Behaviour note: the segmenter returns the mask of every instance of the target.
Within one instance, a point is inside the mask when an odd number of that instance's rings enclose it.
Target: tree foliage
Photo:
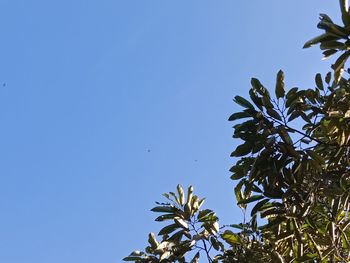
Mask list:
[[[249,99],[238,96],[234,98],[235,103],[241,106],[242,110],[231,115],[229,121],[234,122],[234,138],[243,141],[230,155],[237,158],[237,162],[230,170],[232,174],[231,179],[237,181],[235,192],[238,207],[251,213],[248,222],[220,227],[218,217],[211,209],[202,209],[204,200],[194,195],[192,186],[188,188],[186,196],[182,187],[178,185],[176,193],[171,192],[164,195],[167,203],[159,203],[152,211],[160,214],[155,221],[168,222],[157,235],[150,233],[145,252],[135,251],[123,260],[144,263],[188,262],[192,263],[199,262],[200,257],[211,262],[350,262],[350,219],[348,214],[350,206],[350,163],[349,159],[350,139],[350,79],[345,77],[345,64],[350,55],[350,14],[347,0],[340,0],[343,26],[337,25],[325,14],[321,14],[318,28],[325,30],[323,34],[305,43],[305,49],[318,43],[325,57],[340,53],[331,70],[323,77],[319,72],[315,77],[315,84],[313,88],[302,89],[297,87],[287,88],[284,82],[284,72],[278,71],[276,78],[276,83],[273,94],[256,78],[252,78]]]

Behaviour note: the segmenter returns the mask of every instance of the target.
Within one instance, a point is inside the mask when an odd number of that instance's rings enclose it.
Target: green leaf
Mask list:
[[[140,259],[140,257],[130,256],[123,258],[123,261],[139,261]]]
[[[202,226],[212,235],[216,235],[218,233],[219,229],[219,223],[216,221],[215,221],[211,220],[213,221],[208,221],[204,223],[203,224]]]
[[[132,252],[128,257],[123,258],[123,261],[139,261],[144,253],[140,251],[136,251]]]
[[[270,97],[268,90],[262,85],[258,79],[254,78],[251,79],[251,84],[254,90],[258,92],[260,95]]]
[[[246,176],[246,174],[242,173],[234,173],[230,178],[233,180],[238,180]]]
[[[285,93],[284,75],[284,73],[281,69],[277,74],[276,82],[276,86],[275,91],[277,99],[284,97]]]
[[[232,152],[231,156],[234,157],[238,157],[246,155],[250,153],[252,149],[252,147],[250,143],[247,142],[243,144],[238,146],[237,147],[234,152]]]
[[[252,202],[263,199],[265,197],[262,195],[254,195],[250,197],[242,200],[237,203],[238,205],[251,203]]]
[[[243,199],[242,193],[241,189],[242,190],[243,185],[245,181],[243,180],[241,180],[236,186],[234,189],[235,196],[237,201],[237,203],[241,202],[242,198]],[[246,205],[238,205],[242,208],[245,209]]]
[[[184,234],[184,230],[181,230],[175,233],[170,237],[166,240],[171,241],[175,243],[179,243],[181,240]]]
[[[152,212],[157,212],[172,213],[176,211],[177,209],[173,206],[158,206],[151,209]]]
[[[328,85],[329,84],[331,80],[331,72],[329,72],[326,74],[325,81]]]
[[[169,193],[174,199],[176,203],[180,205],[180,202],[178,198],[174,192],[169,192]]]
[[[174,220],[177,225],[187,230],[188,230],[189,226],[188,228],[188,223],[184,220],[180,218],[175,218]]]
[[[333,22],[331,18],[326,14],[320,14],[320,20],[324,22],[332,23],[333,25]]]
[[[248,101],[242,97],[240,96],[235,96],[234,101],[241,106],[246,108],[254,110],[254,106]]]
[[[220,243],[219,245],[220,241],[219,243],[213,235],[211,238],[210,236],[210,242],[212,245],[214,249],[218,251],[220,248]]]
[[[261,98],[257,96],[256,92],[252,89],[250,89],[249,92],[250,97],[254,104],[262,111],[263,109],[263,103]]]
[[[157,248],[159,244],[158,241],[157,241],[155,236],[154,233],[150,233],[149,236],[148,241],[152,248],[155,249]]]
[[[227,120],[232,121],[239,119],[252,117],[249,113],[245,112],[239,112],[232,114],[229,118],[229,119]]]
[[[179,228],[178,224],[174,223],[176,224],[173,224],[166,226],[159,231],[158,235],[164,235],[172,233],[174,231]]]
[[[192,185],[188,187],[187,192],[187,202],[185,202],[189,205],[191,205],[191,203],[193,195],[193,191],[194,189]]]
[[[322,54],[324,55],[323,59],[327,59],[328,58],[334,54],[338,52],[338,50],[332,49],[328,49],[330,50],[325,50]]]
[[[264,195],[267,197],[271,198],[272,199],[280,199],[283,195],[284,192],[282,190],[278,189],[272,189],[268,190],[268,189],[264,191]]]
[[[202,222],[206,220],[205,219],[210,215],[215,213],[213,211],[209,209],[204,209],[206,210],[202,210],[198,212],[198,216],[197,217],[198,221]]]
[[[293,97],[295,97],[293,96],[297,93],[298,89],[297,87],[294,87],[288,91],[286,95],[286,98],[289,99]]]
[[[257,212],[259,212],[261,207],[267,203],[268,203],[270,199],[265,199],[261,201],[256,204],[251,211],[251,216],[253,216],[257,214]]]
[[[277,113],[274,109],[270,108],[267,108],[266,111],[268,115],[278,120],[282,121],[282,119],[279,113]]]
[[[242,241],[238,235],[229,230],[226,230],[221,236],[226,242],[232,246],[238,245],[242,244]]]
[[[183,188],[179,183],[177,186],[177,189],[179,197],[179,201],[180,205],[184,205],[185,203],[185,198]]]
[[[324,90],[324,88],[322,78],[320,73],[317,73],[315,77],[315,81],[316,85],[320,90]]]
[[[334,71],[334,79],[337,84],[340,80],[341,79],[344,68],[344,64],[345,64],[350,55],[350,51],[346,51],[340,56],[332,66],[332,67]]]
[[[349,8],[348,1],[346,0],[340,0],[340,5],[342,17],[342,19],[344,26],[349,26],[350,24],[350,19]]]
[[[293,143],[293,142],[291,138],[286,130],[283,126],[279,126],[278,128],[278,132],[281,137],[282,140],[287,144],[292,145]]]
[[[160,221],[170,220],[175,219],[173,218],[177,215],[173,214],[164,214],[166,215],[162,215],[156,218],[155,221],[162,222]]]
[[[325,17],[327,16],[327,20],[328,20],[329,17],[326,15],[323,14],[319,15],[323,18],[321,20],[318,24],[317,27],[324,30],[331,35],[335,36],[338,38],[342,38],[346,39],[348,34],[347,35],[347,31],[342,27],[333,23],[334,22],[328,21],[326,21]]]
[[[321,43],[320,48],[322,50],[332,49],[335,50],[342,50],[346,48],[345,44],[339,41],[325,41]]]
[[[263,104],[267,109],[272,109],[273,107],[273,103],[272,105],[270,96],[264,95],[262,98]]]
[[[333,40],[337,39],[337,37],[331,36],[327,33],[325,33],[312,39],[308,41],[304,44],[303,48],[308,48],[316,44],[318,44],[323,41]]]

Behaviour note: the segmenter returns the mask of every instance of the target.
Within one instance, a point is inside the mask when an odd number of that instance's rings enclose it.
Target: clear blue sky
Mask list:
[[[159,230],[160,225],[153,222],[155,216],[149,210],[164,192],[173,190],[179,182],[185,185],[193,184],[198,194],[207,197],[206,207],[215,209],[224,223],[240,222],[242,213],[235,206],[229,168],[235,161],[228,156],[238,143],[231,138],[231,125],[227,120],[228,116],[239,108],[231,102],[234,95],[247,95],[251,76],[260,78],[263,83],[272,86],[278,69],[285,69],[288,86],[311,86],[315,72],[325,72],[330,62],[321,62],[321,54],[317,49],[301,50],[303,43],[320,32],[316,28],[319,12],[326,12],[334,17],[338,16],[338,1],[302,0],[295,1],[227,0],[218,1],[196,0],[138,0],[62,0],[58,1],[38,0],[0,0],[0,33],[1,37],[0,66],[0,262],[13,263],[116,263],[134,249],[144,247],[148,232]]]

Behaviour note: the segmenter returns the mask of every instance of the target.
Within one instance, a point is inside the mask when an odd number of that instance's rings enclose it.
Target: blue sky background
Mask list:
[[[148,231],[157,232],[162,225],[153,222],[155,215],[148,211],[164,192],[174,190],[177,184],[193,184],[198,195],[207,197],[206,207],[215,209],[223,223],[239,222],[242,218],[240,210],[236,208],[233,193],[234,182],[230,181],[228,171],[234,160],[228,156],[238,143],[231,138],[232,130],[227,118],[239,108],[231,101],[235,95],[247,95],[251,76],[257,77],[268,86],[273,87],[276,73],[280,68],[285,71],[288,86],[311,87],[316,72],[326,72],[330,62],[321,62],[321,54],[317,48],[306,50],[301,48],[305,41],[320,33],[316,28],[319,12],[326,12],[338,21],[338,2],[309,0],[282,1],[278,0],[263,1],[229,0],[214,1],[200,0],[186,1],[142,0],[62,0],[58,1],[36,0],[0,0],[0,32],[1,36],[0,65],[0,262],[13,263],[97,263],[118,262],[134,249],[145,247]]]

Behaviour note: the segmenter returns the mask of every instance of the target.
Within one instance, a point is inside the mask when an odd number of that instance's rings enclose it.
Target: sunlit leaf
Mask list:
[[[226,230],[221,236],[227,243],[233,246],[241,244],[242,242],[238,235],[229,230]]]

